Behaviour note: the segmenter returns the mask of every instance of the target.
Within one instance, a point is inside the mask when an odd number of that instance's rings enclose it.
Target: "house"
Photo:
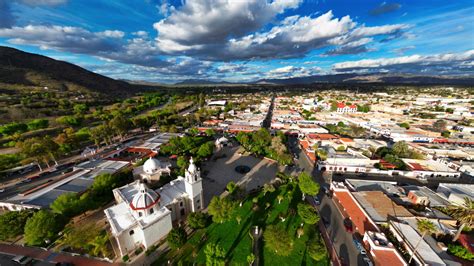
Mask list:
[[[357,106],[355,104],[347,105],[346,103],[342,102],[341,103],[337,103],[337,107],[336,111],[339,113],[353,113],[357,112]]]

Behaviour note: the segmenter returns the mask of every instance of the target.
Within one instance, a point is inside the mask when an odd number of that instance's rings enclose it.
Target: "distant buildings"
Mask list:
[[[347,105],[346,103],[340,102],[342,103],[337,103],[337,107],[336,112],[341,113],[356,113],[357,111],[357,106],[355,104]]]

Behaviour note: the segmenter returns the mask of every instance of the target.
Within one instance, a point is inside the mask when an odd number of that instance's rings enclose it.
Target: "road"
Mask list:
[[[362,258],[362,256],[353,241],[353,235],[345,230],[343,223],[343,216],[333,201],[329,198],[321,191],[319,195],[321,204],[317,207],[323,221],[327,221],[327,224],[325,223],[329,237],[332,240],[333,246],[343,265],[366,265]],[[295,171],[302,170],[312,175],[315,180],[322,185],[327,183],[331,179],[331,175],[323,174],[315,168],[304,153],[299,146],[297,137],[289,137],[289,148],[291,153],[297,157],[296,162]]]

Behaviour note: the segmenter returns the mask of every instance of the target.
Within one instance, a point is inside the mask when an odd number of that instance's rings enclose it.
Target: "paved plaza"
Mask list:
[[[273,179],[278,171],[278,167],[277,163],[270,160],[258,158],[250,155],[240,155],[238,152],[239,146],[233,147],[223,147],[221,150],[217,151],[211,159],[203,164],[201,169],[203,181],[204,199],[205,206],[208,205],[213,196],[219,195],[224,191],[227,184],[231,181],[233,181],[248,191],[261,186]],[[240,165],[244,165],[251,168],[250,172],[243,174],[236,172],[235,168]]]

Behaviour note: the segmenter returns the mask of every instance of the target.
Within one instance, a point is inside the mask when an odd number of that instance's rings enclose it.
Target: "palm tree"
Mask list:
[[[468,197],[464,197],[464,204],[460,206],[458,206],[452,205],[448,207],[448,214],[452,216],[459,221],[460,225],[458,230],[454,238],[453,237],[453,242],[457,241],[463,229],[466,225],[470,227],[474,227],[474,200]]]
[[[422,234],[412,253],[408,264],[410,264],[412,260],[414,255],[416,252],[418,248],[420,243],[427,233],[432,233],[436,231],[436,227],[435,227],[434,223],[429,220],[425,219],[421,219],[417,221],[417,227],[418,229]]]
[[[279,205],[281,202],[281,201],[285,198],[281,195],[278,195],[277,198]]]

